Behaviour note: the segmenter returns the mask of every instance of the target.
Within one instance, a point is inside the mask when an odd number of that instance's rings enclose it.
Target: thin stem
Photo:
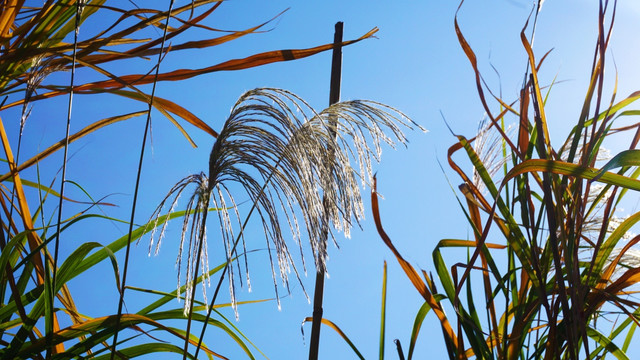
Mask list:
[[[54,244],[54,256],[52,268],[51,295],[50,301],[52,308],[55,301],[57,273],[57,267],[59,252],[59,246],[61,230],[63,200],[65,191],[66,175],[70,131],[70,127],[74,90],[75,74],[77,55],[77,49],[78,37],[82,8],[82,4],[76,1],[76,10],[75,23],[74,40],[71,69],[69,97],[68,102],[63,160],[61,180],[56,229],[56,236]],[[47,328],[47,343],[46,360],[51,359],[52,351],[51,337],[53,332],[53,321],[55,318],[55,312],[52,311],[53,319],[49,323],[52,328]]]
[[[151,95],[149,101],[146,121],[140,154],[133,199],[132,206],[125,257],[120,295],[116,320],[115,329],[110,360],[113,360],[116,352],[116,346],[120,327],[126,282],[130,252],[130,248],[136,209],[141,173],[145,150],[151,119],[151,112],[153,104],[160,65],[162,60],[169,22],[173,8],[174,0],[170,0],[169,9],[167,15],[167,21],[164,28],[162,40],[155,71],[155,78],[153,82]]]
[[[200,263],[206,228],[206,224],[209,206],[210,197],[210,193],[207,193],[202,220],[200,227],[199,238],[199,243],[194,274],[192,283],[190,305],[187,324],[183,354],[183,360],[187,360],[190,332],[194,307],[194,305],[198,275],[197,276]],[[204,281],[204,273],[203,276],[203,286],[205,286]],[[197,360],[197,354],[195,358]]]
[[[230,256],[227,260],[225,266],[217,284],[216,288],[205,318],[203,322],[203,325],[194,356],[197,360],[208,322],[215,304],[220,288],[233,257],[231,256],[234,254],[250,218],[251,218],[253,212],[256,208],[260,199],[263,195],[265,190],[275,173],[275,171],[273,171],[266,180],[260,192],[254,201],[250,210],[242,225],[239,233],[230,252]],[[275,168],[277,168],[281,162],[281,157],[276,164]]]

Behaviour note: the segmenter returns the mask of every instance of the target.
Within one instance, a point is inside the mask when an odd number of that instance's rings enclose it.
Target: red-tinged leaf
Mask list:
[[[601,289],[605,287],[605,286],[610,280],[615,271],[618,267],[622,258],[627,251],[633,246],[640,242],[640,236],[635,236],[632,240],[627,243],[619,252],[617,256],[611,261],[603,273],[596,285],[596,289]]]
[[[227,71],[240,70],[264,65],[277,62],[287,61],[300,59],[314,55],[327,50],[332,50],[334,45],[332,43],[311,48],[303,49],[281,50],[265,52],[240,59],[234,59],[219,64],[204,68],[198,69],[181,69],[161,74],[158,75],[157,81],[175,81],[187,79],[204,74],[220,71]],[[141,85],[151,83],[155,80],[155,76],[151,74],[136,74],[119,77],[121,81],[109,80],[81,85],[74,88],[74,91],[78,91],[90,89],[110,89],[122,87],[122,82],[134,85]],[[379,30],[376,27],[357,39],[343,42],[341,46],[347,46],[372,37]]]
[[[377,230],[383,241],[396,257],[401,266],[418,292],[426,299],[432,297],[426,285],[422,280],[416,270],[406,261],[395,247],[389,237],[383,229],[379,213],[378,198],[376,184],[376,178],[374,175],[374,184],[371,198],[372,204],[372,210]]]
[[[587,303],[589,304],[588,310],[584,313],[591,316],[595,310],[600,309],[600,308],[605,301],[614,298],[619,295],[624,295],[627,288],[640,283],[640,268],[631,268],[610,285],[601,291],[597,292],[591,292]]]
[[[85,61],[94,64],[109,62],[135,57],[143,57],[157,54],[162,50],[158,47],[153,49],[154,46],[159,46],[162,42],[162,36],[153,40],[148,40],[142,45],[122,53],[111,53],[95,55],[87,55],[96,49],[96,44],[101,47],[111,44],[114,40],[118,41],[126,36],[151,25],[163,28],[167,23],[160,20],[166,20],[167,12],[156,12],[153,16],[148,17],[143,14],[153,11],[147,9],[141,14],[137,15],[138,19],[143,20],[124,30],[118,32],[104,39],[99,37],[104,34],[104,32],[89,40],[82,42],[80,47],[87,50],[81,50],[78,55]],[[223,3],[218,2],[195,18],[186,21],[182,20],[182,25],[178,29],[169,27],[165,41],[170,41],[177,36],[189,29],[198,26],[198,23],[207,17]],[[209,45],[210,47],[221,43],[226,42],[253,32],[254,27],[243,31],[233,33],[241,35],[231,38],[220,37],[220,42]],[[194,3],[180,7],[172,11],[172,15],[175,19],[180,20],[176,15],[185,11],[193,11],[193,7]],[[176,49],[198,48],[197,41],[196,44],[181,43],[170,47],[170,50],[164,49],[162,51],[172,51]],[[129,11],[122,15],[117,23],[124,21],[126,18],[139,13],[134,11]],[[200,6],[212,1],[205,1],[195,5]],[[264,26],[267,22],[256,27],[257,28]]]
[[[521,90],[520,95],[520,106],[518,140],[518,147],[520,155],[520,159],[523,160],[528,152],[528,148],[530,140],[530,133],[529,128],[530,122],[528,117],[529,99],[529,86],[525,85],[524,89]]]
[[[282,15],[286,10],[268,21],[253,27],[239,31],[234,31],[229,34],[215,38],[191,41],[170,46],[170,50],[173,51],[189,49],[201,49],[216,46],[234,40],[247,35],[255,33],[261,28],[270,23]],[[158,54],[161,48],[152,48],[152,46],[159,45],[161,38],[147,42],[141,46],[122,53],[114,54],[105,54],[89,55],[84,58],[85,61],[94,64],[109,62],[125,58],[150,56]],[[190,27],[206,27],[198,25],[198,22],[220,5],[221,2],[200,16],[190,21],[183,21],[183,25],[179,29],[172,31],[168,37],[169,40]]]
[[[477,92],[478,92],[479,98],[487,115],[495,128],[501,135],[504,140],[513,151],[517,153],[518,149],[511,141],[507,135],[506,135],[498,122],[498,118],[494,116],[489,107],[484,94],[482,77],[478,67],[477,58],[473,50],[462,33],[458,21],[458,14],[465,0],[462,0],[459,5],[454,18],[454,26],[459,43],[468,59],[473,69],[475,76]],[[506,113],[506,109],[501,115],[502,116]]]
[[[217,139],[218,133],[202,120],[198,117],[183,107],[169,100],[157,97],[154,97],[154,101],[153,106],[160,110],[163,109],[176,115],[209,134]],[[148,103],[148,98],[136,92],[123,90],[117,90],[113,93]],[[174,123],[174,124],[178,125],[179,129],[188,140],[191,138],[188,135],[178,124]]]
[[[217,132],[210,127],[203,121],[185,108],[169,100],[155,96],[152,105],[173,123],[194,148],[196,145],[188,134],[184,129],[169,113],[170,112],[182,118],[193,125],[217,138]],[[134,87],[121,81],[119,77],[99,67],[81,60],[76,60],[80,63],[102,74],[115,81],[119,82],[123,85],[133,90],[112,90],[111,93],[132,99],[140,101],[146,104],[150,102],[151,97]],[[92,91],[87,90],[79,93],[90,94],[104,92],[101,90]]]

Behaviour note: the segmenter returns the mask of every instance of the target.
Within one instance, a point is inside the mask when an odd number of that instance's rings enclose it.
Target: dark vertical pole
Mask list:
[[[332,64],[330,84],[330,94],[329,105],[332,105],[340,101],[341,76],[342,58],[342,50],[343,28],[343,22],[338,22],[335,24],[334,45],[332,56]]]
[[[325,271],[324,264],[321,264],[316,273],[316,278],[314,294],[314,302],[312,328],[309,355],[309,360],[318,360],[319,345],[321,321],[323,314],[323,306],[322,308],[324,287]],[[343,23],[338,21],[335,25],[334,41],[330,85],[330,95],[329,104],[330,106],[338,102],[340,98],[341,77],[342,53]],[[318,257],[325,256],[328,237],[328,218],[325,204],[325,215],[323,221],[324,226],[323,237],[321,240]],[[330,136],[335,137],[335,131],[337,119],[330,119]],[[328,201],[325,196],[324,202]]]

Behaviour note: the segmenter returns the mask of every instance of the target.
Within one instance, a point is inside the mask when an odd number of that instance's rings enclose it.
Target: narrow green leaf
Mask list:
[[[594,180],[596,176],[599,176],[598,181],[604,183],[640,191],[640,181],[617,174],[607,172],[603,174],[598,175],[599,171],[596,169],[560,161],[550,160],[533,159],[527,160],[517,165],[509,171],[503,182],[508,181],[521,174],[529,172],[548,172],[563,175],[569,175],[590,180]]]
[[[26,241],[26,236],[29,231],[23,231],[18,234],[9,240],[9,241],[2,250],[0,254],[0,269],[2,269],[2,273],[4,273],[4,269],[9,265],[13,267],[13,263],[20,257]]]
[[[425,302],[420,308],[415,318],[411,336],[408,354],[407,360],[411,360],[419,332],[424,319],[431,309],[428,302]]]
[[[139,227],[132,232],[131,241],[137,240],[147,233],[152,231],[154,228],[154,222],[158,224],[163,224],[165,220],[169,220],[184,216],[187,211],[179,211],[158,217],[157,222],[152,221]],[[103,260],[109,257],[109,252],[104,249],[97,251],[83,260],[81,264],[77,267],[75,272],[72,277],[74,277],[85,271]],[[128,235],[124,235],[107,246],[111,253],[115,253],[125,247],[128,239]]]
[[[609,236],[604,242],[600,248],[596,257],[593,261],[594,266],[592,272],[596,276],[592,278],[590,282],[591,286],[595,286],[599,280],[599,276],[602,272],[612,252],[622,238],[634,225],[640,221],[640,212],[637,212],[624,220]]]
[[[379,353],[379,359],[382,360],[384,359],[385,331],[386,315],[386,304],[387,282],[387,264],[384,260],[383,275],[382,287],[381,314],[380,336]]]
[[[637,328],[638,327],[636,323],[631,323],[631,325],[623,344],[622,351],[626,352],[628,349]]]
[[[628,356],[615,344],[609,338],[590,326],[587,326],[586,332],[588,336],[606,349],[608,353],[610,353],[614,356],[619,360],[629,360]]]
[[[612,169],[621,167],[630,166],[636,166],[640,165],[640,150],[632,149],[630,150],[626,150],[621,152],[615,156],[603,166],[599,173],[593,178],[593,181],[597,181],[601,177],[608,171]]]
[[[133,358],[146,355],[152,355],[158,353],[175,353],[183,356],[183,348],[175,345],[159,342],[153,342],[144,344],[132,346],[127,348],[118,347],[118,353],[125,356],[127,358]],[[92,358],[95,360],[105,360],[110,358],[111,354],[110,353],[99,356]],[[190,359],[194,359],[192,354],[188,353],[187,356]],[[162,356],[158,354],[157,356]]]

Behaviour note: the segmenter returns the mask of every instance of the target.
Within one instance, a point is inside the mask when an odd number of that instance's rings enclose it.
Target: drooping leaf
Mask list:
[[[345,333],[334,323],[328,319],[322,318],[321,323],[328,326],[336,332],[349,346],[354,352],[359,359],[363,360],[365,359],[357,348]],[[307,317],[303,320],[302,325],[303,325],[307,322],[313,322],[313,317]]]
[[[608,171],[612,169],[629,166],[636,166],[640,165],[640,150],[630,149],[631,150],[626,150],[619,153],[606,163],[592,180],[597,181]]]
[[[603,346],[607,351],[609,353],[616,357],[616,359],[621,360],[629,360],[629,357],[614,343],[610,339],[600,332],[589,325],[586,329],[586,332],[589,337],[594,340],[599,344]]]

